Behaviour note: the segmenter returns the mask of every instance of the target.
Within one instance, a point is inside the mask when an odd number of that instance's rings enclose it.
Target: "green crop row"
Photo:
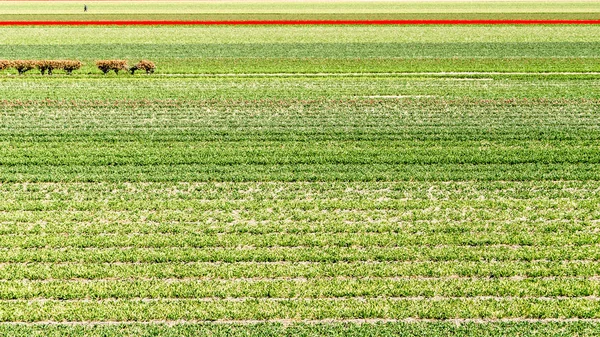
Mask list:
[[[108,101],[125,100],[251,100],[270,100],[276,101],[295,100],[336,99],[380,102],[387,99],[393,103],[400,99],[417,100],[429,99],[450,100],[506,100],[508,105],[513,100],[579,100],[597,100],[600,96],[600,78],[596,75],[578,76],[574,75],[553,77],[544,75],[514,76],[489,75],[469,77],[401,76],[357,76],[337,78],[333,76],[310,77],[300,75],[289,77],[190,77],[159,77],[65,78],[48,79],[40,78],[0,78],[0,93],[2,98],[9,101],[46,100],[93,100]],[[562,113],[572,114],[569,109],[564,109]]]
[[[252,208],[251,201],[272,203],[281,202],[314,200],[315,202],[326,201],[345,201],[362,209],[370,209],[373,203],[400,200],[413,203],[418,200],[461,201],[473,199],[475,203],[488,201],[509,202],[549,201],[557,199],[577,201],[597,198],[595,194],[600,188],[600,182],[594,181],[583,182],[579,181],[520,182],[504,181],[486,182],[464,181],[456,182],[424,183],[420,182],[374,182],[364,183],[342,182],[302,182],[288,183],[264,182],[234,183],[230,182],[216,183],[197,183],[189,182],[167,183],[33,183],[6,184],[0,185],[0,205],[4,203],[9,204],[16,201],[31,201],[42,200],[57,202],[67,201],[71,203],[89,201],[105,201],[111,203],[118,201],[150,201],[155,199],[169,201],[202,201],[208,204],[224,200],[233,205],[243,203],[245,208]],[[98,203],[94,209],[109,209]],[[77,201],[76,193],[85,197]],[[272,219],[277,219],[276,215],[271,215]],[[158,207],[163,210],[169,207]]]
[[[411,142],[383,141],[363,141],[358,143],[330,141],[326,142],[272,142],[268,141],[222,142],[171,142],[158,144],[154,142],[134,142],[116,145],[106,148],[100,146],[105,142],[78,142],[22,143],[0,148],[0,166],[5,168],[43,165],[61,167],[86,166],[90,167],[109,166],[171,166],[186,165],[193,166],[204,165],[225,166],[246,165],[250,167],[265,165],[310,165],[320,166],[331,165],[362,165],[367,164],[387,166],[406,165],[518,165],[522,164],[557,165],[567,165],[571,164],[590,165],[600,164],[600,149],[585,142],[575,142],[571,144],[564,142],[531,142],[520,146],[512,144],[508,145],[494,143],[464,142],[456,141],[444,147],[444,144]]]
[[[501,100],[479,101],[440,99],[346,99],[336,101],[318,99],[302,101],[269,99],[254,101],[141,101],[37,101],[4,101],[0,106],[0,117],[5,121],[0,127],[0,141],[22,143],[72,142],[76,141],[97,142],[166,142],[219,141],[225,143],[251,140],[268,142],[339,141],[368,142],[377,146],[377,142],[393,141],[400,146],[435,145],[478,147],[485,141],[492,141],[504,147],[523,146],[523,141],[549,141],[553,144],[587,145],[586,141],[594,141],[600,137],[598,126],[600,117],[596,112],[599,106],[597,101],[572,100],[558,101]]]
[[[447,298],[473,298],[490,296],[506,298],[571,297],[600,297],[600,280],[578,279],[491,279],[456,279],[452,278],[428,279],[317,279],[300,280],[274,279],[239,280],[189,280],[167,279],[145,280],[84,280],[0,281],[0,303],[4,300],[26,300],[47,299],[66,300],[89,299],[117,299],[121,300],[141,298],[156,299],[198,299],[271,298],[275,299],[318,298],[352,298],[356,297],[373,298],[404,298],[421,297],[435,299],[440,297]]]
[[[492,244],[547,245],[573,240],[573,244],[589,244],[597,240],[591,236],[598,231],[599,223],[594,220],[579,219],[595,217],[584,209],[578,212],[540,212],[530,213],[511,211],[520,220],[483,220],[476,217],[510,216],[508,211],[502,213],[480,212],[464,215],[459,220],[446,220],[443,216],[455,218],[462,213],[459,209],[435,213],[441,218],[430,216],[419,218],[429,210],[401,211],[359,212],[351,210],[336,210],[333,215],[319,217],[319,211],[308,212],[299,210],[287,212],[277,211],[277,215],[267,212],[250,212],[246,210],[218,211],[200,211],[186,216],[180,211],[161,210],[158,216],[156,211],[142,210],[124,215],[122,211],[95,212],[54,211],[31,215],[27,212],[10,212],[17,214],[1,217],[0,234],[8,246],[16,245],[10,237],[15,236],[14,240],[25,248],[53,242],[61,235],[69,234],[81,238],[83,247],[90,244],[92,236],[102,236],[94,241],[105,247],[146,235],[152,234],[166,236],[159,242],[170,242],[175,237],[187,236],[186,245],[203,243],[226,244],[217,237],[230,236],[238,240],[242,237],[252,237],[241,233],[268,236],[279,245],[286,245],[293,240],[283,241],[283,238],[295,238],[301,234],[308,238],[299,241],[308,246],[323,242],[322,236],[329,235],[343,239],[352,236],[367,235],[374,242],[386,242],[396,245],[410,245],[419,240],[428,244],[452,237],[449,243],[463,245],[468,244],[477,245],[488,243]],[[341,241],[338,245],[346,245],[361,239]],[[36,235],[39,239],[22,239]],[[256,237],[252,242],[262,242]],[[154,246],[159,244],[150,240]],[[542,219],[547,216],[554,219]],[[58,212],[64,216],[57,216]]]
[[[157,263],[109,263],[81,262],[59,263],[49,262],[5,263],[0,266],[0,279],[21,281],[25,279],[32,280],[113,279],[163,279],[186,278],[235,280],[241,278],[257,278],[266,280],[281,278],[307,278],[311,279],[344,277],[357,278],[371,278],[436,277],[441,278],[464,277],[487,278],[491,279],[517,277],[515,278],[558,277],[581,279],[596,277],[600,272],[600,262],[588,260],[570,261],[539,261],[429,261],[397,262],[393,261],[377,262],[372,261],[342,262],[333,263],[329,262],[247,262],[225,263],[196,262],[178,263],[173,262]]]
[[[306,337],[313,336],[380,336],[387,337],[400,335],[409,337],[426,336],[443,336],[447,335],[471,337],[512,336],[518,335],[526,337],[537,336],[569,337],[574,335],[587,336],[600,336],[600,325],[596,322],[491,322],[480,323],[476,322],[443,322],[409,322],[365,323],[332,322],[328,323],[295,323],[289,324],[268,322],[251,324],[235,323],[226,324],[218,323],[182,323],[174,324],[154,323],[88,324],[75,325],[69,324],[0,324],[0,333],[10,337],[17,336],[49,337],[68,336],[109,337],[124,336],[133,336],[148,337],[153,336],[180,337],[204,336],[202,335],[237,337],[259,336],[263,337],[298,336]]]
[[[203,248],[181,247],[146,248],[125,247],[111,248],[26,248],[0,249],[0,263],[50,262],[85,262],[92,263],[141,262],[145,263],[166,262],[275,262],[283,261],[292,262],[346,262],[369,261],[527,261],[541,260],[556,261],[581,260],[597,261],[600,257],[600,246],[596,245],[575,246],[571,245],[546,246],[542,247],[532,246],[498,245],[478,246],[462,245],[442,245],[438,246],[378,247],[265,247],[260,248],[243,246],[234,248]]]
[[[235,300],[167,299],[152,300],[142,299],[122,300],[118,299],[102,300],[76,300],[72,301],[46,300],[31,301],[27,300],[0,301],[0,321],[9,322],[61,321],[138,321],[161,320],[255,320],[280,319],[326,319],[331,318],[350,319],[387,318],[398,319],[415,317],[419,318],[446,319],[458,317],[467,318],[509,318],[513,317],[534,318],[600,318],[600,300],[584,298],[555,299],[489,298],[472,298],[398,299],[373,298],[369,299],[248,299]]]
[[[464,164],[399,165],[370,163],[337,165],[321,164],[300,164],[260,165],[252,166],[245,164],[234,165],[230,164],[218,165],[203,164],[191,165],[159,165],[155,164],[142,166],[136,163],[129,165],[115,166],[110,164],[103,166],[88,166],[84,163],[67,166],[58,166],[36,163],[32,165],[0,167],[0,182],[97,182],[101,181],[120,182],[130,181],[135,182],[147,181],[160,182],[195,181],[234,181],[238,182],[257,181],[406,181],[414,180],[421,181],[452,181],[479,180],[483,181],[506,180],[524,181],[529,180],[600,180],[600,172],[596,163],[548,164],[530,163],[524,164],[486,164],[482,165]]]
[[[250,166],[245,164],[235,165],[209,165],[205,164],[191,165],[153,165],[141,166],[137,164],[118,166],[109,165],[101,166],[76,165],[68,166],[54,166],[37,163],[32,165],[5,167],[0,168],[0,181],[7,182],[77,182],[97,182],[101,181],[120,182],[128,181],[135,182],[145,181],[162,182],[191,181],[234,181],[238,182],[255,181],[406,181],[414,180],[421,181],[449,181],[480,180],[484,181],[505,180],[523,181],[528,180],[600,180],[600,174],[596,164],[577,163],[571,164],[552,164],[542,165],[535,163],[525,164],[447,165],[443,164],[423,165],[385,165],[370,163],[355,165],[292,164],[286,165],[264,165]]]
[[[227,248],[243,246],[257,247],[404,247],[445,245],[450,246],[480,246],[499,245],[532,246],[542,249],[559,245],[586,246],[600,244],[600,239],[597,234],[597,227],[592,231],[580,231],[570,234],[543,233],[495,232],[483,234],[473,233],[425,234],[421,235],[397,233],[350,233],[286,234],[282,233],[264,234],[221,234],[211,235],[187,232],[182,234],[132,234],[124,235],[114,234],[70,235],[65,239],[66,232],[53,235],[0,235],[0,249],[66,248],[101,248],[124,247],[147,248],[187,247],[202,248]]]

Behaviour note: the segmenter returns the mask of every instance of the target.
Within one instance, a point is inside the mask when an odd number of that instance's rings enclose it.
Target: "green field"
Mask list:
[[[227,73],[333,73],[462,72],[600,72],[600,26],[557,26],[536,25],[532,26],[256,26],[204,27],[200,26],[118,27],[0,27],[0,59],[78,59],[84,62],[84,68],[74,73],[80,75],[102,75],[95,67],[95,60],[112,58],[127,59],[134,63],[141,59],[150,59],[157,63],[157,75]],[[35,70],[27,74],[37,75]]]
[[[237,1],[195,1],[86,1],[88,12],[83,14],[83,2],[71,1],[0,1],[0,20],[49,20],[230,20],[276,20],[361,19],[534,19],[597,19],[600,12],[600,3],[592,0],[565,0],[553,1],[527,0],[495,1],[485,0],[469,1],[437,0],[419,1],[411,0],[389,1],[352,1],[336,0],[320,1],[316,0],[306,1],[294,0],[290,1],[272,0]]]
[[[320,26],[0,27],[0,59],[80,59],[85,65],[71,76],[60,73],[42,76],[35,69],[20,77],[12,70],[0,71],[0,336],[600,336],[600,35],[600,26]],[[319,2],[308,5],[295,2],[89,2],[93,18],[257,18],[392,17],[426,18],[447,16],[554,18],[600,15],[598,2]],[[74,2],[0,2],[0,20],[62,16],[80,20],[71,10],[82,6]],[[95,59],[155,60],[158,68],[154,75],[100,74]]]

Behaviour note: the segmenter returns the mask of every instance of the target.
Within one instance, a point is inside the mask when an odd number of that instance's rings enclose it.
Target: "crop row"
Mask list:
[[[370,163],[337,165],[323,164],[288,164],[268,165],[228,164],[220,165],[206,164],[184,165],[143,165],[136,164],[116,166],[110,164],[103,166],[89,166],[84,163],[67,166],[57,166],[38,163],[30,165],[0,167],[0,181],[11,182],[126,182],[229,181],[241,182],[254,181],[280,181],[284,182],[305,181],[451,181],[478,180],[484,181],[507,180],[523,181],[530,180],[540,181],[547,180],[600,180],[600,172],[597,164],[576,163],[570,164],[543,164],[536,163],[516,164],[484,164],[480,165],[466,164],[432,164],[428,165],[416,164],[407,165]]]
[[[597,278],[600,273],[600,262],[588,260],[554,261],[537,260],[533,261],[389,261],[382,262],[370,261],[340,262],[288,262],[284,261],[268,262],[236,262],[232,263],[210,262],[118,263],[76,262],[53,263],[49,262],[4,263],[0,265],[0,280],[22,281],[27,280],[71,280],[120,279],[126,280],[145,279],[179,279],[183,278],[213,280],[258,279],[267,281],[275,279],[298,278],[316,279],[323,278],[387,278],[391,279],[432,278],[477,278],[490,280],[507,278],[522,279],[532,282],[538,278],[584,280],[590,278]]]
[[[75,142],[21,143],[10,148],[0,148],[0,164],[5,170],[12,167],[42,165],[55,166],[119,166],[134,165],[138,166],[189,165],[246,165],[250,166],[273,165],[341,165],[433,165],[437,164],[458,165],[514,165],[535,163],[540,165],[569,164],[595,165],[600,163],[600,149],[586,142],[570,144],[562,144],[558,142],[534,142],[520,146],[504,146],[500,144],[473,144],[457,142],[447,147],[436,146],[434,143],[376,142],[365,141],[358,143],[330,141],[326,142],[287,142],[283,143],[246,141],[237,143],[205,142],[135,143],[117,144],[109,148],[103,147],[103,142]],[[467,145],[480,145],[476,149]]]
[[[318,211],[310,212],[297,211],[270,213],[277,219],[268,219],[267,211],[256,214],[235,210],[231,212],[203,211],[187,216],[175,211],[161,211],[158,216],[155,211],[141,210],[124,215],[122,211],[106,212],[84,212],[62,211],[64,216],[53,217],[58,211],[32,215],[28,212],[10,212],[17,214],[10,216],[3,216],[0,225],[0,236],[16,236],[15,240],[25,246],[39,245],[43,242],[52,243],[58,235],[82,236],[82,248],[90,243],[90,236],[102,236],[96,241],[105,247],[115,245],[113,236],[123,236],[120,241],[128,241],[127,236],[136,237],[149,234],[165,235],[164,242],[169,242],[179,235],[188,235],[189,239],[185,241],[186,245],[218,245],[219,239],[211,236],[231,236],[238,239],[244,235],[266,235],[279,245],[287,245],[295,239],[294,235],[306,235],[307,239],[298,241],[306,245],[316,245],[323,241],[322,236],[329,235],[343,239],[348,235],[359,236],[363,234],[371,237],[372,242],[386,242],[390,245],[411,245],[420,239],[428,245],[451,236],[450,244],[471,245],[512,243],[520,245],[548,245],[573,240],[573,244],[590,244],[595,240],[591,235],[599,230],[600,225],[597,220],[580,220],[595,217],[584,209],[578,212],[535,212],[527,217],[525,212],[513,212],[520,220],[482,220],[481,217],[508,216],[509,212],[473,212],[458,219],[446,220],[442,216],[457,218],[461,212],[457,210],[448,210],[444,212],[436,212],[436,216],[419,217],[427,210],[418,211],[376,212],[336,211],[337,215],[317,217]],[[352,242],[368,242],[364,239],[360,241],[345,240],[335,245],[348,245]],[[36,235],[41,239],[24,240],[20,237]],[[565,218],[542,219],[546,216]],[[373,238],[380,233],[383,238]],[[166,244],[151,243],[158,246]],[[255,243],[260,239],[254,238]]]
[[[471,233],[424,234],[420,235],[400,233],[334,233],[289,234],[285,233],[260,234],[230,233],[211,235],[199,233],[165,234],[134,234],[122,235],[118,234],[70,235],[66,238],[67,233],[59,233],[55,235],[0,235],[0,249],[67,248],[101,248],[124,247],[147,248],[190,247],[201,249],[208,248],[257,247],[410,247],[427,247],[444,245],[449,247],[476,246],[481,247],[498,245],[531,246],[541,248],[562,245],[579,246],[600,245],[600,239],[597,234],[597,227],[590,231],[580,231],[573,233],[527,233],[511,232]]]
[[[47,300],[32,301],[28,300],[0,301],[0,321],[9,322],[64,321],[139,321],[162,320],[257,320],[280,319],[314,319],[387,318],[398,319],[415,317],[436,319],[493,317],[494,318],[600,318],[600,301],[586,298],[552,299],[535,299],[509,298],[503,299],[487,298],[396,299],[374,298],[372,299],[284,299],[280,300],[264,299],[221,300],[185,299],[165,299],[149,300],[145,299],[125,300],[77,300],[73,301]]]
[[[593,100],[509,100],[385,99],[312,100],[302,101],[295,100],[223,101],[85,101],[81,102],[41,101],[3,101],[0,117],[4,122],[0,127],[0,140],[5,148],[8,143],[29,147],[33,145],[43,151],[51,144],[89,143],[83,147],[98,146],[92,144],[130,144],[136,147],[157,147],[161,144],[173,144],[180,148],[187,143],[214,142],[218,144],[213,152],[226,146],[241,148],[235,144],[270,148],[285,142],[290,152],[307,142],[315,143],[324,142],[355,151],[369,147],[369,157],[380,146],[390,151],[390,143],[401,149],[432,148],[438,154],[442,147],[452,148],[462,147],[472,152],[482,148],[482,154],[498,151],[523,151],[529,148],[543,149],[545,143],[552,147],[546,157],[566,146],[571,149],[584,148],[588,151],[594,151],[594,144],[600,137],[598,103]],[[210,152],[211,145],[200,151]]]
[[[271,337],[280,336],[370,336],[374,335],[387,336],[396,336],[400,335],[409,337],[426,336],[458,335],[468,337],[487,337],[507,335],[535,336],[534,334],[553,336],[599,336],[600,324],[592,321],[558,322],[547,321],[533,322],[524,321],[510,322],[473,322],[465,321],[460,323],[439,321],[435,322],[401,321],[397,322],[330,322],[286,323],[280,322],[215,324],[210,322],[162,323],[129,322],[108,324],[0,324],[0,334],[20,336],[41,336],[56,337],[63,336],[112,337],[127,335],[143,336],[188,337],[209,335],[214,336],[240,337],[255,336]]]
[[[447,238],[454,244],[512,243],[523,245],[551,245],[566,241],[567,236],[575,244],[589,244],[594,242],[593,233],[598,230],[598,213],[593,207],[593,202],[581,206],[576,203],[549,204],[545,205],[525,202],[515,207],[507,207],[503,204],[481,203],[475,208],[470,208],[466,205],[438,209],[434,207],[364,210],[334,207],[308,210],[304,208],[279,208],[269,204],[256,204],[252,211],[243,206],[222,210],[207,208],[182,208],[189,211],[154,208],[119,208],[109,211],[75,211],[68,209],[58,209],[51,211],[9,211],[1,216],[0,231],[4,245],[38,245],[44,242],[51,244],[60,236],[68,234],[81,236],[83,247],[91,242],[111,246],[119,242],[129,242],[135,237],[146,235],[161,235],[165,237],[144,243],[163,247],[180,235],[189,235],[185,243],[192,246],[220,246],[224,244],[219,236],[230,236],[238,241],[246,237],[257,245],[266,245],[270,242],[277,242],[281,245],[289,245],[293,242],[302,242],[306,245],[318,245],[328,241],[326,235],[337,237],[342,245],[377,242],[383,245],[413,245],[420,236],[424,243],[432,244]],[[347,237],[359,234],[365,234],[364,239],[351,239]],[[16,242],[9,242],[12,235]],[[38,239],[26,236],[38,235]],[[265,238],[253,237],[264,234]]]
[[[378,141],[346,142],[348,141],[306,142],[287,142],[251,141],[236,142],[173,142],[158,144],[154,142],[133,142],[116,144],[108,148],[101,146],[104,142],[70,142],[22,143],[0,149],[0,165],[5,168],[32,165],[67,166],[88,165],[86,166],[163,165],[283,165],[358,165],[363,164],[386,165],[424,165],[439,164],[462,165],[508,164],[514,165],[536,163],[541,165],[558,164],[600,164],[600,149],[588,141],[577,142],[535,141],[527,142],[520,146],[513,144],[470,142],[456,141],[446,146],[436,146],[435,142]]]
[[[275,299],[320,298],[408,298],[422,297],[434,299],[441,298],[501,297],[506,298],[543,298],[584,297],[591,298],[600,296],[600,279],[566,278],[544,279],[474,279],[468,278],[462,279],[449,277],[430,279],[394,279],[330,279],[326,278],[304,279],[253,279],[209,280],[186,279],[92,280],[37,280],[0,281],[0,300],[29,300],[48,299],[67,300],[90,299],[134,299],[138,298],[159,299],[218,299],[271,298]]]
[[[108,248],[37,248],[25,249],[21,248],[1,249],[0,263],[51,262],[83,262],[92,263],[141,262],[145,263],[168,262],[266,262],[319,262],[396,261],[528,261],[541,260],[558,261],[579,260],[600,261],[600,245],[573,246],[561,244],[554,246],[524,246],[502,245],[473,246],[467,245],[455,246],[451,245],[429,246],[386,247],[260,247],[260,248],[244,246],[233,248],[212,247],[208,248],[179,247],[147,248],[124,247]]]
[[[437,183],[405,182],[401,183],[383,182],[354,183],[350,182],[298,182],[292,183],[260,182],[238,183],[229,182],[215,183],[180,182],[176,183],[124,183],[120,184],[100,183],[34,183],[4,184],[0,185],[0,193],[2,201],[27,200],[31,201],[44,199],[57,201],[64,200],[75,201],[75,193],[85,196],[83,200],[151,200],[155,198],[166,198],[170,200],[202,200],[206,201],[223,199],[229,202],[254,200],[265,201],[305,200],[311,198],[326,200],[330,199],[367,202],[381,201],[383,200],[368,200],[383,198],[387,200],[400,199],[407,201],[417,199],[462,200],[479,198],[489,200],[509,201],[530,199],[534,200],[569,199],[577,200],[595,198],[594,194],[600,187],[600,183],[596,181],[583,182],[577,181],[520,182],[510,181],[481,182],[475,181],[464,181],[462,182],[441,182]]]
[[[175,127],[182,133],[190,129],[212,128],[216,130],[216,125],[206,125],[206,121],[222,124],[223,129],[246,127],[255,129],[260,126],[276,129],[284,127],[293,128],[297,132],[323,124],[327,127],[349,128],[362,126],[367,129],[377,126],[383,128],[383,133],[389,133],[389,127],[469,127],[490,125],[496,127],[534,127],[534,120],[544,126],[584,126],[595,123],[599,101],[595,99],[456,99],[440,97],[423,97],[416,95],[381,95],[308,99],[303,100],[273,97],[267,93],[262,99],[164,100],[157,99],[97,100],[22,100],[16,99],[0,101],[0,110],[10,128],[49,130],[57,129],[60,124],[70,121],[70,129],[75,130],[85,127],[92,130],[116,128],[151,128],[160,132],[159,125],[167,129]],[[283,85],[318,85],[318,79],[288,79]],[[364,90],[360,87],[372,85],[366,79],[362,85],[360,79],[354,78],[346,81],[347,89]],[[446,84],[442,78],[433,78],[413,84],[425,88],[429,85],[440,86]],[[410,80],[398,78],[387,84],[411,87]],[[44,90],[43,83],[31,82],[27,86],[39,87],[40,92]],[[561,81],[548,80],[543,83],[553,86],[561,85]],[[196,80],[209,86],[211,81],[205,78]],[[521,85],[510,80],[503,84]],[[257,85],[261,84],[262,79],[253,79]],[[8,95],[12,90],[8,87],[3,87]],[[239,83],[235,85],[251,85],[248,83]],[[63,87],[70,83],[58,83]],[[19,82],[16,86],[26,88]],[[331,83],[321,83],[324,87]],[[131,82],[132,90],[135,82]]]
[[[275,141],[205,142],[158,142],[148,141],[111,143],[109,139],[101,141],[65,141],[38,143],[5,143],[0,152],[0,179],[7,181],[102,181],[144,181],[336,181],[346,180],[357,181],[444,180],[469,180],[477,178],[484,180],[597,180],[600,155],[599,149],[588,141],[577,142],[539,141],[533,140],[519,144],[505,144],[489,142],[466,142],[456,141],[446,147],[434,142],[378,141],[331,141],[279,142]]]
[[[548,75],[485,75],[456,77],[416,76],[378,76],[372,74],[368,76],[349,76],[337,78],[333,76],[312,77],[304,75],[269,77],[235,77],[166,77],[146,78],[120,77],[96,79],[86,78],[57,78],[50,81],[43,78],[0,78],[0,96],[5,100],[15,100],[20,101],[49,99],[53,101],[60,100],[108,101],[123,100],[215,100],[232,101],[247,100],[252,101],[269,100],[276,101],[283,100],[287,103],[291,100],[337,99],[356,100],[372,99],[378,101],[402,98],[416,100],[436,98],[440,100],[492,100],[509,102],[531,100],[597,100],[600,86],[600,78],[596,75],[565,75],[552,77]]]
[[[346,201],[357,207],[356,201],[360,201],[359,209],[371,208],[361,205],[369,205],[373,203],[397,200],[412,202],[419,200],[462,201],[470,200],[476,204],[484,201],[509,202],[547,202],[554,199],[569,199],[573,202],[596,198],[600,183],[596,181],[581,182],[577,181],[520,182],[510,181],[481,182],[471,181],[462,182],[404,182],[400,183],[388,182],[370,182],[364,183],[342,182],[303,182],[287,183],[265,182],[231,183],[233,182],[215,183],[181,182],[175,183],[124,183],[120,184],[102,183],[24,183],[0,185],[0,204],[18,201],[34,201],[45,200],[49,202],[69,201],[71,205],[76,202],[93,201],[100,203],[119,201],[150,201],[157,199],[162,202],[191,200],[206,202],[225,201],[230,204],[244,203],[244,208],[253,208],[250,201],[265,202],[313,201],[317,203],[321,202]],[[99,205],[93,209],[106,209],[106,206]],[[167,209],[156,205],[152,205],[153,209]]]

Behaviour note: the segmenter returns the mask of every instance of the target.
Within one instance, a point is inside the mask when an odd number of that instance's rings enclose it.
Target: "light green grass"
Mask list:
[[[2,1],[0,5],[0,20],[12,21],[97,20],[249,20],[371,20],[428,19],[596,19],[600,6],[595,1],[555,1],[551,2],[535,1],[409,1],[313,1],[307,4],[300,1],[155,1],[148,2],[138,1],[87,1],[88,12],[83,14],[83,4],[70,1]]]
[[[539,1],[428,1],[424,2],[414,1],[312,1],[308,3],[300,1],[162,1],[141,2],[137,1],[87,1],[89,14],[129,14],[133,13],[154,14],[211,13],[326,13],[428,13],[573,13],[600,12],[600,5],[594,1],[555,1],[551,2]],[[83,10],[83,4],[70,1],[55,1],[51,3],[43,1],[5,1],[0,4],[0,11],[5,14],[80,14]]]

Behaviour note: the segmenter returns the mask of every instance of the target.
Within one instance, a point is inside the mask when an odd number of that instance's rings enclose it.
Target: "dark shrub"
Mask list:
[[[113,71],[114,71],[116,75],[121,70],[128,70],[129,68],[126,60],[100,60],[95,62],[98,68],[99,69],[105,74],[106,74],[112,70]]]
[[[38,61],[28,60],[16,60],[11,62],[12,68],[16,69],[19,75],[21,75],[30,70],[35,68],[37,64]]]

